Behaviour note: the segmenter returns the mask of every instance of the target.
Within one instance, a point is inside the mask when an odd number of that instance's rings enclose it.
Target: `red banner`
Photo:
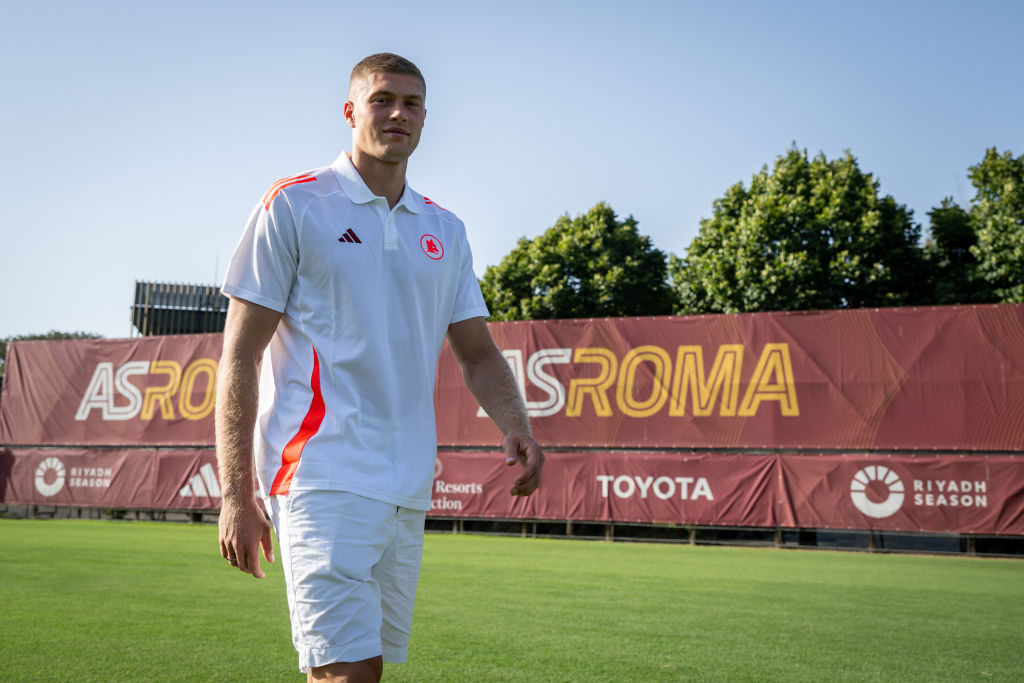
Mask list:
[[[1024,460],[1019,456],[925,456],[862,454],[803,455],[642,452],[556,452],[548,455],[542,488],[529,498],[513,497],[509,492],[520,468],[505,466],[500,452],[441,451],[435,470],[431,515],[443,517],[646,523],[755,527],[867,529],[901,531],[988,534],[1024,534]],[[213,450],[111,449],[50,449],[0,449],[0,492],[5,503],[176,510],[220,508],[220,496]]]
[[[152,449],[109,449],[84,448],[80,449],[0,449],[0,492],[4,503],[89,507],[182,510],[217,509],[220,505],[220,490],[217,478],[215,452],[209,448],[172,451]]]
[[[1024,534],[1024,460],[1019,456],[913,456],[907,455],[847,454],[840,455],[802,456],[780,455],[781,483],[779,526],[791,527],[857,529],[988,534]]]
[[[543,489],[526,499],[508,494],[519,469],[506,467],[499,452],[472,453],[459,451],[439,453],[435,476],[431,514],[445,516],[520,519],[542,519],[636,523],[679,523],[734,526],[775,526],[776,465],[774,457],[733,454],[706,454],[686,455],[658,452],[605,453],[591,452],[549,454],[545,468]]]
[[[932,450],[1021,452],[1024,448],[1024,305],[990,306],[669,317],[491,323],[490,329],[520,382],[538,439],[546,446],[615,448]],[[0,417],[0,443],[21,445],[212,446],[215,379],[222,335],[185,335],[136,339],[12,342],[9,346]],[[440,446],[489,448],[500,441],[500,433],[480,411],[447,347],[440,358],[435,398]]]
[[[558,320],[492,324],[491,330],[523,388],[537,439],[547,446],[590,447],[773,449],[837,449],[1015,451],[1024,450],[1024,305],[993,305],[973,307],[833,311],[635,319]],[[449,446],[482,446],[496,443],[501,436],[466,389],[452,353],[446,349],[441,358],[436,391],[439,443]]]
[[[222,345],[222,334],[204,334],[110,340],[19,341],[8,344],[2,400],[0,404],[0,443],[26,445],[214,445],[214,407],[217,369]]]

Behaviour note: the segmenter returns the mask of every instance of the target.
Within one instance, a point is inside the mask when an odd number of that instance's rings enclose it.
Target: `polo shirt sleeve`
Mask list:
[[[247,224],[229,264],[222,289],[223,293],[284,313],[296,272],[298,261],[298,242],[292,210],[285,195],[281,193],[274,200],[268,209],[261,204],[256,207]]]
[[[454,303],[452,315],[449,324],[455,323],[475,317],[487,317],[489,313],[478,282],[474,272],[472,254],[467,240],[463,237],[465,248],[461,275]]]

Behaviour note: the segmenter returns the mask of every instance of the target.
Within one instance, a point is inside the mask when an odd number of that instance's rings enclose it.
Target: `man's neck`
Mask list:
[[[395,163],[385,162],[362,153],[356,147],[349,157],[360,176],[367,186],[375,195],[385,197],[390,208],[394,208],[400,199],[404,190],[407,160]]]

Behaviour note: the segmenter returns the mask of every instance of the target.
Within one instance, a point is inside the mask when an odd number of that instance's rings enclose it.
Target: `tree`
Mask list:
[[[498,265],[487,267],[480,285],[494,320],[507,320],[594,317],[668,314],[671,310],[671,294],[667,285],[666,255],[654,247],[650,237],[639,234],[636,220],[631,216],[620,222],[608,204],[601,202],[585,213],[574,218],[564,215],[549,229],[532,241],[522,237],[515,248]]]
[[[978,242],[971,223],[970,213],[955,203],[951,197],[943,198],[939,207],[933,208],[928,214],[930,221],[930,236],[924,246],[924,255],[929,267],[933,291],[932,303],[943,305],[986,301],[986,295],[978,286],[976,280],[977,260],[971,250]]]
[[[987,288],[994,300],[1006,302],[1024,302],[1024,156],[1014,158],[1009,150],[1000,155],[994,147],[987,150],[985,157],[981,162],[969,168],[969,177],[977,191],[970,213],[971,223],[978,242],[969,248],[971,253],[977,260],[976,279]]]
[[[0,379],[4,376],[7,344],[12,341],[24,341],[54,339],[74,339],[97,338],[101,337],[101,335],[85,332],[63,332],[52,330],[43,334],[35,334],[15,336],[0,339]]]
[[[670,271],[678,313],[729,312],[841,308],[902,305],[928,297],[919,228],[913,221],[912,212],[889,196],[879,197],[877,180],[861,171],[850,151],[830,162],[822,153],[812,160],[794,146],[776,160],[771,173],[766,165],[752,179],[748,190],[740,183],[729,188],[723,197],[714,202],[712,217],[704,220],[684,259],[670,258]]]

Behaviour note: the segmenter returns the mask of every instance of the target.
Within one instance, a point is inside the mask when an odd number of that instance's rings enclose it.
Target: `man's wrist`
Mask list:
[[[255,488],[251,485],[241,485],[227,484],[221,491],[222,497],[222,501],[236,505],[249,502],[255,500]]]

